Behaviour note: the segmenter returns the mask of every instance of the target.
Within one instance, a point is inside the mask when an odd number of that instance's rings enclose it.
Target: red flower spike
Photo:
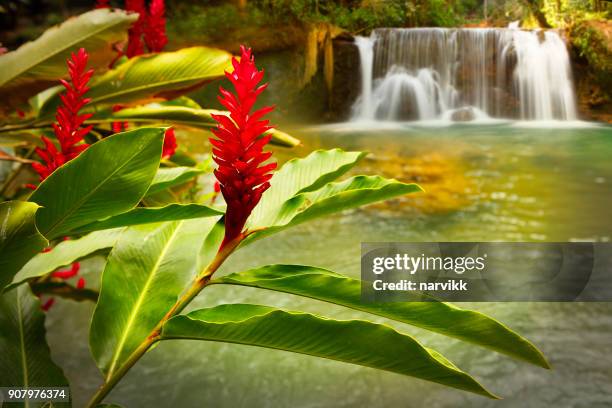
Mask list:
[[[79,289],[83,289],[85,286],[85,281],[83,277],[80,277],[76,285],[76,288]]]
[[[149,11],[144,29],[144,40],[150,52],[161,52],[167,43],[166,29],[165,8],[164,0],[151,0]]]
[[[111,124],[112,130],[114,133],[118,133],[128,129],[128,125],[129,126],[127,121],[123,122],[112,122]],[[117,104],[116,104],[112,106],[112,112],[117,112],[125,108],[124,107],[124,106]]]
[[[162,156],[163,159],[167,159],[174,155],[176,152],[177,145],[175,133],[173,128],[168,128],[165,133]]]
[[[272,137],[262,135],[271,128],[266,120],[261,120],[263,116],[271,111],[274,107],[266,107],[250,113],[259,95],[268,84],[258,85],[263,78],[264,71],[258,71],[250,49],[241,46],[241,57],[239,62],[236,58],[232,58],[233,72],[226,72],[226,76],[232,83],[235,89],[235,94],[220,87],[219,101],[230,111],[230,116],[220,115],[212,115],[218,125],[212,131],[217,139],[210,138],[213,149],[213,157],[218,166],[214,173],[219,183],[221,192],[227,204],[225,219],[225,236],[221,247],[241,234],[245,224],[253,209],[259,202],[263,193],[270,187],[269,181],[272,176],[270,172],[276,168],[276,163],[264,164],[271,156],[272,152],[263,152],[264,147]]]
[[[72,53],[70,58],[67,62],[70,81],[61,80],[62,85],[66,88],[66,92],[60,95],[62,103],[58,108],[56,114],[56,122],[52,125],[57,139],[60,145],[60,150],[45,136],[40,137],[45,145],[44,149],[36,148],[37,155],[43,160],[44,164],[33,162],[32,167],[39,175],[41,181],[48,177],[53,171],[78,155],[89,146],[82,142],[85,135],[91,130],[92,126],[82,126],[85,121],[90,118],[92,114],[79,114],[79,111],[91,100],[83,97],[89,89],[87,84],[93,74],[93,69],[86,70],[88,55],[82,47],[76,54]]]
[[[136,12],[140,15],[137,20],[128,31],[128,43],[126,53],[127,57],[130,58],[144,53],[144,45],[142,40],[142,36],[144,29],[145,22],[147,18],[145,4],[144,0],[125,0],[125,9],[130,12]]]

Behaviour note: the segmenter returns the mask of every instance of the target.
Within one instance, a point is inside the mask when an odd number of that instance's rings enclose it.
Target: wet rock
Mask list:
[[[472,121],[474,120],[476,115],[475,114],[474,110],[471,108],[463,108],[456,110],[451,116],[451,120],[455,122],[465,122]]]

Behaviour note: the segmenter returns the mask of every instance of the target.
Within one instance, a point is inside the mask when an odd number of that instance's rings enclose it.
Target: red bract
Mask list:
[[[79,274],[80,268],[80,263],[78,262],[74,262],[76,263],[73,263],[70,269],[57,271],[53,272],[52,275],[54,277],[66,280],[75,276]]]
[[[88,55],[82,47],[76,54],[72,53],[71,58],[67,61],[70,81],[60,80],[67,91],[59,96],[63,104],[57,108],[56,121],[53,125],[54,132],[60,146],[60,151],[47,137],[41,136],[46,148],[36,148],[37,155],[43,160],[44,164],[33,162],[32,167],[39,175],[41,181],[48,177],[54,170],[75,157],[89,146],[82,142],[85,135],[91,130],[92,126],[82,126],[84,121],[90,118],[92,114],[79,114],[79,111],[91,100],[83,97],[89,89],[87,84],[93,74],[93,70],[86,70]]]
[[[45,303],[41,305],[41,309],[44,311],[48,311],[55,302],[55,298],[49,298]]]
[[[144,50],[144,45],[142,40],[142,36],[146,19],[146,12],[144,0],[125,0],[125,10],[132,12],[136,12],[140,15],[137,20],[128,31],[128,43],[126,53],[128,58],[143,54]]]
[[[166,29],[165,8],[164,0],[152,0],[149,10],[149,14],[146,20],[146,23],[144,31],[144,40],[150,52],[161,52],[167,43]]]
[[[126,121],[122,122],[112,122],[111,124],[112,130],[114,133],[118,133],[128,129],[129,123]],[[117,112],[125,108],[122,105],[116,104],[112,106],[112,112]]]
[[[54,170],[65,163],[65,159],[62,153],[58,151],[53,143],[46,136],[40,136],[45,146],[44,150],[38,146],[35,150],[36,154],[44,161],[44,164],[36,162],[32,163],[32,167],[39,175],[40,181],[42,181],[48,177]]]
[[[176,151],[177,145],[175,133],[173,128],[168,128],[165,133],[163,147],[162,158],[167,159],[174,155]]]
[[[271,128],[266,120],[260,120],[274,108],[266,107],[250,113],[258,97],[268,84],[258,85],[263,78],[264,71],[258,71],[250,49],[241,46],[241,59],[232,58],[233,72],[226,72],[226,76],[232,83],[235,89],[235,95],[221,87],[219,101],[230,111],[230,116],[220,115],[212,115],[218,125],[212,131],[218,139],[210,138],[213,149],[213,157],[218,166],[214,173],[220,185],[221,192],[227,204],[225,219],[225,236],[221,247],[241,234],[247,219],[261,198],[263,192],[269,188],[269,181],[272,176],[271,171],[276,168],[276,163],[264,164],[271,156],[272,152],[263,152],[263,148],[270,141],[271,136],[263,134]]]
[[[110,7],[109,2],[109,0],[97,0],[95,4],[95,7],[96,9],[101,8],[108,8]]]

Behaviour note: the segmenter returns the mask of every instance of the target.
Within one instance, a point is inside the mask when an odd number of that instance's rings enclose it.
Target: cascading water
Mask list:
[[[484,117],[520,118],[526,120],[575,120],[577,116],[570,63],[566,47],[560,36],[554,31],[528,31],[517,29],[462,29],[419,28],[415,29],[377,29],[368,37],[358,37],[356,41],[361,61],[362,93],[353,106],[352,120],[423,120],[439,118],[451,118],[455,120],[468,120]]]

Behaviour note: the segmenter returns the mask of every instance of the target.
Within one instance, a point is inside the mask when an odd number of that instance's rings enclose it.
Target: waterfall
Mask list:
[[[516,28],[472,29],[417,28],[413,29],[378,29],[373,31],[370,37],[357,37],[356,42],[359,52],[361,67],[361,95],[353,105],[352,120],[423,120],[441,118],[451,118],[455,120],[469,120],[482,117],[515,118],[526,120],[575,120],[577,116],[570,61],[565,44],[557,32],[551,31],[527,31]]]
[[[354,113],[354,115],[365,120],[370,120],[374,119],[374,113],[371,108],[372,108],[371,95],[372,97],[372,77],[373,57],[374,53],[373,46],[374,40],[366,37],[356,37],[355,43],[359,50],[362,91],[360,98],[361,102],[355,105],[359,111]]]

